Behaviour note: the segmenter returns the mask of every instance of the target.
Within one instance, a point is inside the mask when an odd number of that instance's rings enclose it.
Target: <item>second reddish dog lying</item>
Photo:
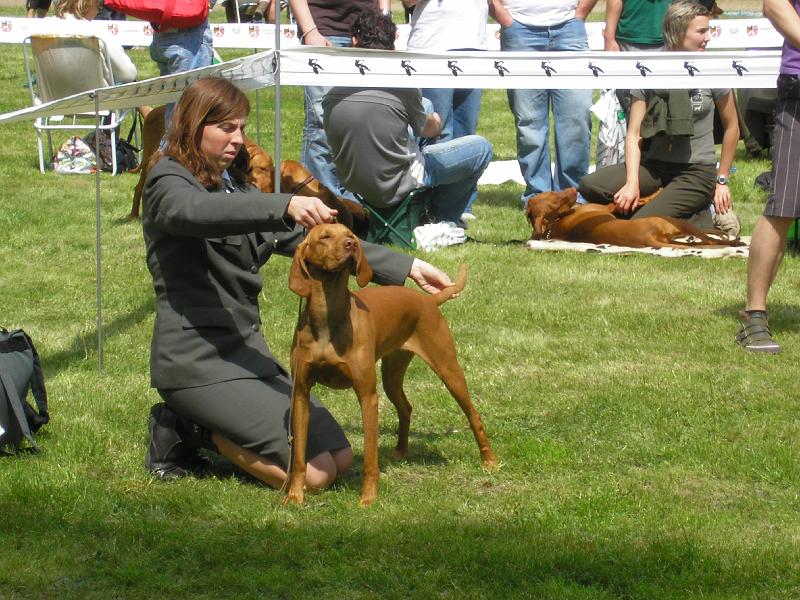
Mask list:
[[[576,206],[577,193],[574,187],[560,192],[544,192],[529,199],[526,205],[526,216],[533,229],[532,239],[556,239],[568,241],[635,247],[670,247],[681,248],[703,246],[740,246],[744,245],[738,238],[733,239],[721,232],[701,230],[685,220],[668,217],[648,217],[634,220],[620,219],[613,214],[616,205],[589,204]]]
[[[433,296],[401,286],[378,286],[351,292],[347,286],[352,273],[363,288],[372,279],[372,271],[364,256],[360,240],[342,224],[314,226],[295,252],[290,275],[290,289],[307,300],[295,333],[291,356],[291,364],[294,383],[292,403],[292,429],[294,437],[287,502],[302,503],[304,498],[305,460],[309,395],[316,382],[337,389],[353,388],[360,402],[364,432],[364,476],[361,494],[361,506],[368,505],[377,498],[378,466],[378,402],[375,363],[380,359],[384,391],[398,412],[399,429],[396,453],[407,456],[411,407],[403,390],[403,379],[413,356],[418,355],[431,367],[445,384],[467,417],[480,451],[483,464],[488,466],[497,464],[481,419],[472,404],[463,372],[458,362],[453,337],[438,307],[465,287],[467,269],[462,266],[458,282]]]

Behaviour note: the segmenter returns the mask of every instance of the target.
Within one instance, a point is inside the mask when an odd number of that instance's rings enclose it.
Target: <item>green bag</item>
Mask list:
[[[27,440],[33,450],[39,450],[32,434],[49,421],[46,390],[39,356],[29,336],[21,329],[9,331],[0,327],[0,449],[7,446],[20,447],[23,439]],[[38,412],[26,401],[29,389],[33,394]]]

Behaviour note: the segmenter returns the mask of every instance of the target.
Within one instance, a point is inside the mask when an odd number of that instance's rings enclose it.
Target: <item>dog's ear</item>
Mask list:
[[[311,279],[306,265],[305,258],[308,243],[305,239],[296,249],[290,271],[289,280],[289,289],[301,297],[309,297],[311,293]]]
[[[544,235],[545,229],[546,221],[543,209],[543,202],[539,195],[528,199],[525,210],[526,217],[533,230],[532,239],[539,239]]]
[[[371,281],[373,274],[372,270],[364,255],[363,248],[360,242],[356,239],[355,264],[354,273],[356,277],[357,284],[363,288]]]

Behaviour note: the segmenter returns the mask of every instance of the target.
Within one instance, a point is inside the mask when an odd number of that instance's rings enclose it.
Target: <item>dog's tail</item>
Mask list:
[[[434,299],[439,306],[454,296],[459,294],[465,287],[467,279],[467,270],[466,263],[462,263],[459,270],[459,274],[457,280],[453,285],[446,288],[434,295]]]

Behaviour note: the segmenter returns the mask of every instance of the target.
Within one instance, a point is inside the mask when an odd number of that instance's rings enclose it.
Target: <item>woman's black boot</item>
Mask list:
[[[148,448],[145,458],[145,466],[148,472],[162,480],[180,478],[189,474],[187,467],[188,460],[186,449],[182,439],[177,430],[177,415],[163,403],[157,403],[151,407],[148,426],[149,436]]]

